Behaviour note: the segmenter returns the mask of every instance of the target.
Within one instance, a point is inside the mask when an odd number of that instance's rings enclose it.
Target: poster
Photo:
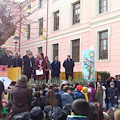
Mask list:
[[[95,78],[95,54],[94,50],[84,50],[83,53],[82,66],[82,74],[83,80],[87,81],[88,80],[93,80],[94,82]]]
[[[0,77],[8,77],[8,67],[4,65],[0,65]]]
[[[5,94],[2,101],[3,109],[2,114],[7,114],[8,112],[7,113],[6,108],[8,104],[8,94]]]

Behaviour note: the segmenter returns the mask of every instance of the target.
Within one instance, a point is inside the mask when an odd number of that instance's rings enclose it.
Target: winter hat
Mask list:
[[[65,118],[63,117],[67,118],[67,116],[64,112],[60,107],[54,107],[53,110],[53,112],[49,117],[50,120],[64,120],[61,118]]]
[[[29,112],[25,112],[23,113],[19,113],[13,116],[12,120],[30,120],[30,116]]]
[[[65,84],[63,85],[70,83],[67,81],[63,81],[62,84]]]
[[[110,82],[110,85],[115,85],[115,83],[114,82]]]
[[[44,116],[43,118],[44,115],[40,107],[37,106],[33,108],[32,109],[30,112],[30,116],[32,120],[43,120]]]
[[[77,85],[77,90],[80,91],[82,90],[82,86],[81,85]]]
[[[82,92],[86,92],[87,91],[87,87],[83,87],[82,90]]]

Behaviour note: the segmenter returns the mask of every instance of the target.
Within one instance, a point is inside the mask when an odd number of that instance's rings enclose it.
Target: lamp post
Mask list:
[[[18,36],[13,36],[13,38],[15,46],[15,52],[17,52],[17,45],[19,38]]]

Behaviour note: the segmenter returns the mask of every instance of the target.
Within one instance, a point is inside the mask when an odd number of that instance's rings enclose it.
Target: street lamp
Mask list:
[[[13,36],[13,38],[15,46],[15,53],[17,50],[17,45],[19,38],[18,36]]]

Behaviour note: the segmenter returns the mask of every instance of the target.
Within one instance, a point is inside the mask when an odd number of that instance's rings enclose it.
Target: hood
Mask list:
[[[72,116],[68,115],[67,120],[88,120],[86,116],[78,116],[80,115],[76,116]]]
[[[26,88],[27,86],[27,84],[25,83],[17,82],[15,85],[15,87]]]

